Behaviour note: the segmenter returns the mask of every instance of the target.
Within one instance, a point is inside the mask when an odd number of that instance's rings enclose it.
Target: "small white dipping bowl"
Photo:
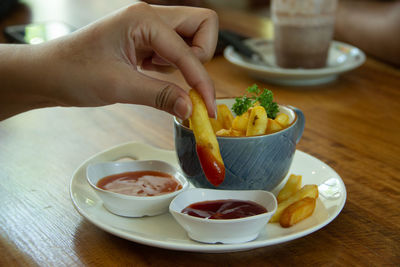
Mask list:
[[[118,162],[110,162],[90,164],[87,168],[87,180],[91,186],[102,200],[105,208],[114,214],[127,217],[133,217],[152,216],[164,213],[168,211],[168,206],[174,197],[188,188],[189,184],[185,178],[176,169],[176,168],[166,162],[154,160],[146,160],[142,161]],[[157,171],[167,173],[176,178],[182,186],[182,188],[174,192],[156,196],[133,196],[117,193],[102,189],[97,186],[98,181],[103,178],[110,175],[134,171]]]
[[[221,190],[196,188],[187,190],[181,193],[173,199],[169,207],[170,212],[176,220],[186,231],[191,239],[205,243],[238,243],[247,242],[256,239],[260,232],[266,225],[272,216],[276,212],[277,206],[277,201],[274,195],[268,191],[256,190]],[[193,203],[214,200],[222,200],[229,199],[251,201],[255,202],[266,208],[268,212],[261,214],[243,218],[233,219],[207,219],[196,217],[182,213],[182,210]]]

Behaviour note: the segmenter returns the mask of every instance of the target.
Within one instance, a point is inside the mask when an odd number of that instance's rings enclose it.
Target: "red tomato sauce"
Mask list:
[[[155,196],[164,194],[176,191],[181,189],[182,185],[174,177],[169,174],[161,172],[155,171],[137,171],[133,172],[128,172],[111,175],[103,178],[98,181],[97,186],[102,189],[122,194],[136,196]]]
[[[215,158],[212,154],[210,150],[203,146],[197,144],[196,148],[197,152],[203,171],[209,182],[215,186],[217,186],[221,184],[224,180],[225,176],[225,169],[224,165],[220,164]]]
[[[260,214],[268,212],[266,208],[257,203],[252,201],[248,201],[231,199],[227,199],[223,200],[214,200],[210,201],[198,202],[192,204],[182,210],[182,213],[197,217],[209,219],[234,219],[247,217]]]

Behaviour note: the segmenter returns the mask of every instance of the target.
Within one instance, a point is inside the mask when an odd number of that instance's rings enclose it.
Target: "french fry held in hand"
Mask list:
[[[195,137],[197,154],[201,165],[205,175],[211,184],[217,186],[221,184],[225,177],[225,167],[220,152],[219,145],[208,116],[207,110],[202,98],[195,90],[191,89],[189,93],[193,107],[191,116],[189,120]]]
[[[301,189],[284,201],[278,204],[278,207],[275,213],[270,220],[271,223],[276,222],[280,220],[281,215],[286,208],[292,204],[304,198],[309,197],[314,198],[318,198],[318,186],[316,185],[304,185]]]
[[[279,222],[281,226],[286,228],[290,227],[299,222],[311,216],[314,211],[316,204],[316,198],[306,197],[296,202],[295,202],[287,207],[282,213]]]
[[[252,136],[265,134],[267,127],[268,123],[268,119],[267,114],[265,110],[262,106],[256,106],[252,108],[248,121],[247,129],[246,132],[246,136]]]
[[[288,180],[283,188],[279,192],[277,197],[278,203],[280,203],[287,199],[301,189],[302,176],[301,175],[297,175],[291,174],[288,179]]]

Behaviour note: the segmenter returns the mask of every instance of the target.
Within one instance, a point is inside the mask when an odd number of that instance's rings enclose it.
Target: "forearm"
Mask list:
[[[52,106],[57,104],[51,93],[52,88],[49,87],[49,73],[51,68],[44,58],[43,50],[39,46],[23,45],[10,45],[0,44],[0,120],[10,117],[14,115],[31,109]]]
[[[339,1],[336,22],[335,39],[353,44],[363,50],[368,54],[393,64],[400,65],[400,1],[371,1],[347,0],[345,1]]]
[[[138,3],[113,13],[67,36],[38,45],[0,45],[0,120],[34,108],[53,106],[100,106],[118,103],[137,104],[151,106],[170,113],[184,119],[188,118],[191,112],[190,98],[184,89],[170,82],[153,78],[138,70],[137,66],[150,70],[158,70],[160,66],[176,66],[181,72],[189,86],[198,91],[205,100],[210,117],[215,113],[215,92],[211,79],[201,63],[211,58],[216,45],[218,29],[218,18],[212,10],[183,7],[153,7],[143,3]],[[161,60],[163,65],[157,64],[156,59]],[[189,40],[189,47],[182,37]]]

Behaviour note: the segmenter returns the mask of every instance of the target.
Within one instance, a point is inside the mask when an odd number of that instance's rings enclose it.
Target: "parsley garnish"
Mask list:
[[[266,111],[269,118],[274,119],[279,111],[279,107],[277,103],[273,102],[273,93],[269,90],[264,88],[262,92],[256,83],[246,89],[249,95],[245,94],[243,97],[239,97],[235,98],[235,102],[232,108],[233,111],[239,116],[246,112],[248,109],[254,105],[254,103],[259,102],[261,106],[263,106]]]

